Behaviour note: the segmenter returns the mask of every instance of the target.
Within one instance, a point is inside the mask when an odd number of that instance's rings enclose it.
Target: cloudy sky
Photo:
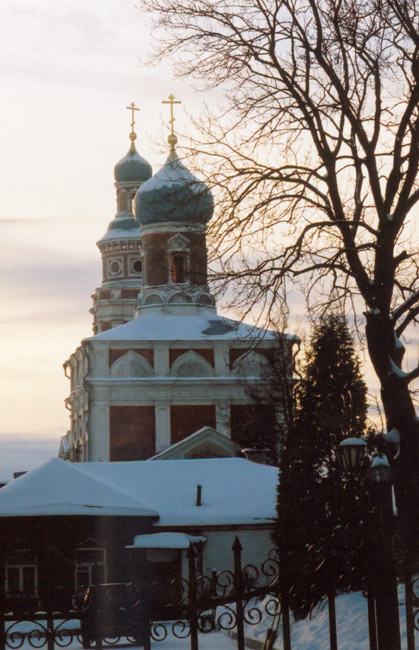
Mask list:
[[[177,112],[178,128],[187,128],[186,110],[192,113],[199,111],[204,98],[187,84],[173,80],[170,67],[148,68],[142,64],[150,45],[149,19],[139,13],[132,0],[1,0],[0,82],[2,90],[0,102],[0,242],[0,479],[9,479],[13,471],[28,469],[58,452],[58,439],[68,428],[68,413],[63,405],[69,389],[61,366],[81,340],[91,332],[90,295],[100,282],[100,258],[95,242],[102,236],[115,213],[115,193],[113,183],[113,166],[129,148],[130,113],[124,108],[133,101],[141,108],[136,126],[138,149],[157,170],[166,157],[157,143],[165,143],[168,108],[160,103],[172,92],[184,102]]]
[[[125,107],[133,101],[142,109],[136,117],[137,149],[157,170],[164,161],[169,108],[161,103],[171,92],[184,103],[177,108],[176,123],[180,131],[188,131],[188,113],[197,117],[206,98],[187,83],[174,80],[169,63],[153,69],[144,65],[152,40],[149,20],[136,9],[133,0],[1,0],[0,22],[2,37],[0,41],[0,242],[0,480],[10,478],[13,471],[26,470],[57,454],[60,436],[68,430],[69,420],[64,401],[69,389],[61,366],[83,338],[91,334],[91,294],[100,283],[100,255],[95,243],[103,234],[115,213],[114,165],[129,149],[130,113]],[[305,305],[299,303],[293,313],[302,314]],[[369,372],[369,386],[374,385],[375,377]]]

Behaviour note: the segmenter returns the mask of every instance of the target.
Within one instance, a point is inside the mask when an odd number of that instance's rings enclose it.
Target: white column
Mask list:
[[[168,401],[156,402],[155,407],[156,431],[156,453],[160,453],[169,447],[171,443],[170,440],[170,405]]]
[[[169,376],[169,354],[168,345],[166,341],[161,343],[157,343],[154,349],[154,370],[156,376]]]
[[[230,403],[222,401],[224,402],[216,404],[216,429],[219,433],[224,435],[229,438],[231,438],[230,423]]]
[[[109,377],[109,353],[108,351],[109,347],[108,343],[96,343],[96,345],[90,345],[88,349],[89,353],[89,366],[90,364],[89,373],[90,377]]]
[[[215,353],[214,357],[215,367],[215,376],[230,376],[229,361],[229,346],[224,342],[215,342]]]
[[[103,404],[101,405],[93,402],[90,415],[89,428],[89,461],[109,461],[109,409],[108,404]]]

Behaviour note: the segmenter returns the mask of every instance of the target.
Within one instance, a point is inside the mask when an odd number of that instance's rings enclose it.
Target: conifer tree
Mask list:
[[[315,439],[315,446],[319,461],[329,465],[331,450],[335,448],[345,436],[359,437],[365,432],[367,412],[366,386],[361,373],[359,359],[355,353],[354,344],[344,317],[337,314],[332,314],[325,317],[315,326],[307,353],[302,381],[299,382],[297,398],[299,427],[310,430]]]
[[[280,478],[278,488],[278,511],[274,540],[279,549],[281,561],[282,590],[289,598],[295,617],[304,618],[314,605],[333,590],[344,591],[361,588],[365,568],[360,566],[362,559],[362,532],[360,504],[361,478],[347,485],[343,494],[342,481],[333,461],[334,451],[341,440],[348,436],[358,437],[365,432],[367,411],[366,386],[362,378],[359,360],[355,353],[354,344],[344,318],[334,313],[324,318],[315,326],[307,353],[301,379],[296,390],[296,415],[282,447],[280,462]],[[345,511],[342,515],[342,498],[345,498]],[[346,512],[349,503],[352,513]]]

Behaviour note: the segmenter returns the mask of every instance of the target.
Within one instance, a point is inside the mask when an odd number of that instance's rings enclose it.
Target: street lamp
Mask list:
[[[340,443],[338,448],[336,451],[336,458],[340,469],[345,472],[355,472],[360,470],[365,455],[365,451],[367,447],[367,443],[363,440],[359,438],[346,438]]]
[[[397,581],[394,561],[391,548],[393,525],[393,507],[392,484],[394,479],[393,472],[384,453],[380,454],[373,459],[371,466],[366,471],[366,479],[368,483],[368,492],[373,508],[373,528],[377,535],[377,555],[370,559],[375,560],[374,573],[374,600],[369,596],[368,602],[369,607],[370,644],[372,649],[383,650],[401,650]],[[336,452],[336,458],[340,469],[348,473],[353,473],[360,470],[367,446],[364,440],[356,438],[347,438],[341,442]]]

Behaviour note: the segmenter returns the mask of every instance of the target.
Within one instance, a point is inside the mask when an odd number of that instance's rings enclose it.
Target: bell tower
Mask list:
[[[117,210],[115,217],[110,223],[104,236],[97,242],[102,258],[102,283],[93,294],[93,305],[91,312],[94,318],[93,329],[95,334],[132,320],[135,311],[137,296],[142,286],[142,249],[140,228],[133,215],[133,202],[137,191],[152,175],[152,169],[149,163],[138,154],[135,146],[136,134],[134,129],[135,123],[135,112],[140,110],[132,103],[127,108],[131,113],[130,150],[116,165],[114,170]]]
[[[209,291],[207,281],[207,264],[206,231],[207,224],[213,213],[213,197],[207,185],[199,180],[189,171],[178,157],[176,150],[177,138],[174,131],[173,105],[178,103],[171,94],[163,103],[170,105],[171,115],[170,125],[171,131],[168,140],[170,151],[165,164],[158,172],[139,189],[135,201],[136,218],[141,229],[143,252],[143,269],[142,290],[138,297],[138,307],[137,316],[151,309],[167,310],[185,313],[195,313],[200,307],[211,310],[215,308],[215,301]]]

